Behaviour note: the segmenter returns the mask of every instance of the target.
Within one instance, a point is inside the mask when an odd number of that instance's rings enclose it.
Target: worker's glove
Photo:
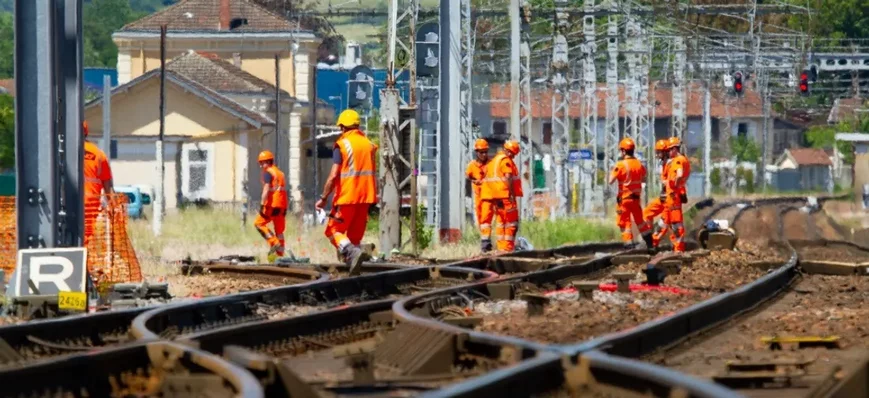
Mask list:
[[[666,194],[663,188],[659,195],[659,201],[663,203],[666,201]]]
[[[680,194],[680,199],[681,203],[687,203],[687,199],[688,199],[686,194]]]
[[[267,214],[267,210],[266,206],[262,205],[261,205],[259,214],[264,218],[268,217]]]
[[[621,206],[622,200],[621,195],[618,195],[616,198],[617,205]]]

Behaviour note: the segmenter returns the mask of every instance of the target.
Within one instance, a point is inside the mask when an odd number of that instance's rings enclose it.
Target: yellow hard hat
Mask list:
[[[351,109],[347,109],[342,112],[338,117],[337,126],[352,127],[360,125],[360,115],[355,110]]]

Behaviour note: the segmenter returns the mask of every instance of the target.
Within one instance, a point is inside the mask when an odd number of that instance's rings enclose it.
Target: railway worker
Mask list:
[[[668,148],[670,160],[667,169],[668,176],[666,186],[666,212],[671,231],[670,239],[674,246],[674,252],[685,252],[685,247],[684,238],[685,232],[683,221],[682,205],[687,201],[686,186],[686,182],[690,174],[690,164],[688,158],[680,153],[681,140],[677,137],[671,137],[668,141]]]
[[[84,236],[83,243],[86,248],[94,232],[94,223],[100,211],[102,194],[106,195],[108,210],[114,209],[114,202],[112,196],[114,194],[112,173],[107,156],[98,146],[87,140],[89,133],[88,123],[84,121],[82,126],[85,139],[84,146],[83,174],[84,180],[83,186],[84,224]]]
[[[466,177],[471,183],[472,188],[476,219],[480,232],[482,238],[481,243],[481,249],[484,253],[492,250],[490,237],[491,231],[491,224],[482,224],[482,205],[481,192],[486,165],[489,159],[488,153],[489,147],[488,142],[484,139],[480,138],[475,141],[474,148],[477,157],[469,163],[466,170]]]
[[[515,248],[515,239],[518,228],[519,214],[517,198],[523,196],[521,181],[517,167],[513,159],[519,154],[520,148],[518,142],[510,140],[505,142],[502,150],[488,162],[485,168],[485,174],[481,188],[480,196],[482,200],[479,223],[483,226],[492,224],[493,218],[499,223],[495,233],[497,251],[512,252]],[[491,245],[490,237],[484,233],[481,237],[481,246]]]
[[[617,208],[617,224],[621,231],[622,239],[626,247],[633,247],[633,236],[631,226],[631,218],[632,218],[648,247],[652,247],[651,234],[651,226],[643,219],[643,211],[640,199],[642,192],[642,185],[646,177],[646,169],[639,160],[634,157],[635,143],[631,138],[625,138],[619,144],[622,159],[617,163],[612,172],[608,182],[610,185],[618,181]]]
[[[645,208],[643,212],[644,218],[649,225],[654,225],[654,218],[660,215],[664,223],[668,224],[666,211],[665,213],[666,193],[667,167],[669,162],[668,155],[668,139],[661,139],[656,142],[655,147],[656,154],[661,164],[661,179],[662,183],[659,197],[651,201]],[[668,228],[661,228],[660,231],[655,231],[652,235],[652,246],[649,248],[658,246],[661,238],[666,234]]]
[[[370,258],[359,246],[365,231],[370,205],[377,203],[377,185],[375,165],[375,158],[378,147],[365,137],[364,133],[359,130],[360,116],[355,110],[347,109],[339,115],[337,122],[342,131],[333,148],[333,165],[324,187],[323,193],[315,205],[317,209],[323,209],[329,195],[335,190],[330,216],[325,231],[325,235],[350,267],[350,274],[355,275],[359,270],[359,265]]]
[[[283,258],[285,249],[285,239],[284,235],[288,205],[288,198],[285,181],[285,175],[274,163],[274,156],[272,152],[265,150],[258,155],[258,163],[263,172],[261,176],[262,187],[260,211],[255,220],[254,226],[266,241],[269,246],[269,256],[274,255]],[[268,223],[273,223],[274,233],[269,228]]]

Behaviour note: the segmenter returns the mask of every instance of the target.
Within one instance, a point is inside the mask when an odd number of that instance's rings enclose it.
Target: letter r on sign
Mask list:
[[[70,260],[66,258],[57,256],[53,256],[41,257],[37,256],[30,259],[30,268],[29,272],[30,278],[38,288],[41,282],[52,283],[56,285],[59,291],[71,291],[70,286],[64,281],[74,273],[74,266]],[[42,273],[40,268],[44,265],[58,265],[62,267],[61,273]]]

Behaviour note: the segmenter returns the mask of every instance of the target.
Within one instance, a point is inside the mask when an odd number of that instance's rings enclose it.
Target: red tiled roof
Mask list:
[[[828,123],[833,123],[833,124],[850,119],[853,119],[856,115],[856,110],[859,109],[864,108],[864,99],[860,98],[839,98],[841,99],[836,99],[828,117]]]
[[[727,105],[724,100],[726,94],[712,92],[712,98],[710,106],[712,117],[719,118],[729,117],[734,118],[762,117],[761,98],[757,93],[746,88],[741,97],[729,97]],[[509,84],[493,84],[490,86],[491,112],[492,118],[509,118],[510,108],[509,104],[510,96]],[[552,100],[554,89],[532,89],[532,117],[537,118],[552,118]],[[655,118],[667,118],[672,116],[672,88],[661,83],[654,92],[654,100],[659,103],[655,110]],[[686,117],[703,117],[703,93],[699,84],[690,86],[686,93]],[[581,108],[582,98],[580,92],[570,92],[570,118],[576,118],[581,116]],[[598,116],[603,119],[606,114],[606,102],[607,92],[605,83],[599,83],[597,92],[598,102]],[[624,85],[619,85],[618,90],[619,101],[623,103],[625,99]],[[625,117],[626,109],[621,105],[619,112],[619,117]],[[650,86],[650,102],[652,91],[654,87]]]
[[[172,60],[166,64],[167,70],[179,73],[215,91],[223,93],[248,93],[275,94],[275,86],[241,69],[229,62],[219,59],[215,54],[191,51]],[[290,98],[290,94],[282,89],[280,94],[286,98]]]
[[[832,162],[827,154],[823,149],[815,148],[792,148],[787,150],[796,163],[801,166],[816,165],[827,166],[831,166]]]
[[[249,0],[229,0],[229,20],[237,18],[247,19],[248,23],[230,31],[228,27],[221,25],[221,0],[182,0],[176,4],[124,26],[119,31],[124,32],[159,31],[162,24],[166,24],[169,31],[203,32],[213,33],[220,32],[256,32],[260,33],[269,32],[291,32],[299,30],[310,31],[311,29],[303,25],[298,27],[295,21],[291,21],[271,12]]]
[[[4,92],[4,91],[8,94],[14,97],[16,92],[15,89],[15,83],[14,79],[0,79],[0,92]]]

